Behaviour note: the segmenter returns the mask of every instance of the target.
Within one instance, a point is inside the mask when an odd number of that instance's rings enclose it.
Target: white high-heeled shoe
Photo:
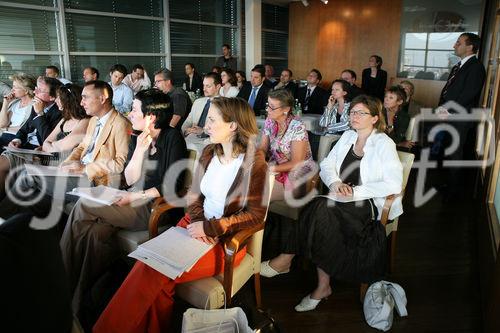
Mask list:
[[[266,277],[273,277],[280,274],[284,274],[289,272],[290,270],[291,269],[284,270],[286,271],[279,272],[272,268],[269,264],[270,261],[268,260],[263,262],[262,261],[261,266],[260,275]]]
[[[314,310],[318,305],[320,303],[322,299],[319,299],[319,300],[311,298],[311,294],[309,294],[301,300],[301,301],[296,307],[295,305],[295,310],[298,312],[304,312]],[[327,299],[326,297],[323,299]]]

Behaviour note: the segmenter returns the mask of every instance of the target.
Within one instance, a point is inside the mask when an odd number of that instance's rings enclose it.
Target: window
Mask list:
[[[264,64],[268,64],[274,66],[274,76],[278,77],[283,69],[288,68],[288,8],[280,6],[263,3],[262,6],[262,60]]]
[[[199,73],[209,72],[215,63],[217,57],[221,55],[221,46],[228,43],[231,47],[233,57],[238,57],[238,45],[237,0],[217,0],[213,1],[193,0],[169,0],[170,19],[171,65],[176,85],[180,86],[184,77],[184,65],[188,62],[193,63]]]
[[[482,1],[459,2],[448,0],[443,1],[421,0],[404,0],[401,21],[401,45],[398,72],[398,77],[438,80],[447,80],[451,67],[461,60],[455,55],[453,46],[462,32],[479,32]]]

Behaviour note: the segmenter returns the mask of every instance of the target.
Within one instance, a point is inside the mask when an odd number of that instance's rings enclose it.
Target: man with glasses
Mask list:
[[[203,133],[203,129],[210,105],[211,101],[214,97],[218,96],[222,83],[220,74],[211,72],[206,74],[203,80],[203,90],[205,97],[196,99],[187,118],[182,126],[182,133],[186,136],[193,133],[199,135]]]
[[[16,137],[9,143],[9,147],[33,149],[42,145],[44,141],[58,123],[61,117],[61,113],[55,103],[57,89],[62,85],[60,81],[56,79],[48,77],[40,77],[37,81],[37,85],[35,89],[35,93],[34,102],[30,117],[28,119],[16,134]]]
[[[174,115],[169,125],[180,130],[182,125],[191,109],[192,104],[191,100],[186,92],[181,88],[174,86],[173,77],[173,72],[165,68],[163,68],[155,72],[154,81],[154,86],[158,89],[167,94],[168,94],[173,104],[174,110],[173,109]]]

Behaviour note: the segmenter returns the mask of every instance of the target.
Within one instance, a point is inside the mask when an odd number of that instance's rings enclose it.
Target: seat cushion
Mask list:
[[[149,234],[148,230],[140,231],[136,231],[120,230],[117,234],[117,240],[120,247],[125,253],[130,253],[134,251],[139,245],[149,240]],[[159,229],[160,234],[171,226],[160,226]]]
[[[223,279],[223,274],[215,276],[183,283],[176,286],[176,294],[183,299],[195,307],[203,309],[208,300],[207,309],[216,309],[224,306],[224,292],[222,283]],[[248,254],[246,255],[238,266],[234,269],[233,276],[232,297],[257,271],[257,267],[252,256]],[[260,263],[258,263],[259,267],[260,270]]]

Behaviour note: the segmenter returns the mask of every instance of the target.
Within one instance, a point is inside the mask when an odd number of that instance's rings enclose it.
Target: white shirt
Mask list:
[[[25,106],[21,108],[21,102],[20,100],[16,100],[10,104],[9,109],[9,110],[12,114],[10,120],[10,125],[7,127],[19,127],[23,125],[29,117],[31,113],[32,105],[33,107],[33,102],[31,102]],[[4,132],[15,134],[15,132],[12,132],[6,131]]]
[[[93,151],[95,151],[95,145],[98,141],[109,118],[112,113],[110,109],[103,117],[99,118],[97,117],[96,127],[97,127],[97,123],[98,121],[101,125],[98,136],[96,137]],[[86,165],[90,163],[93,152],[90,154],[88,154],[87,151],[81,160],[82,164]],[[87,146],[87,150],[88,152],[88,148]]]
[[[134,95],[138,92],[145,89],[149,89],[151,86],[151,81],[149,77],[148,76],[146,71],[144,71],[144,77],[141,79],[135,81],[135,83],[132,79],[132,74],[129,74],[124,78],[123,83],[130,87],[133,91]]]
[[[228,91],[226,95],[224,95],[224,87],[221,87],[219,91],[219,95],[223,97],[228,97],[228,98],[232,97],[236,97],[238,95],[239,91],[239,89],[235,86],[231,86]],[[257,92],[258,94],[258,91]]]
[[[460,67],[461,69],[465,63],[470,59],[471,59],[471,58],[476,56],[476,54],[471,54],[473,55],[470,55],[462,59],[461,58],[460,64],[461,62]]]
[[[380,220],[386,196],[393,194],[398,194],[402,191],[403,173],[403,168],[397,153],[395,143],[384,133],[378,133],[374,130],[367,140],[363,149],[364,155],[360,163],[360,171],[361,185],[353,187],[353,196],[354,200],[362,200],[372,198],[378,210],[378,220]],[[356,142],[358,135],[356,131],[348,130],[341,137],[330,153],[320,164],[320,176],[322,180],[328,187],[337,181],[341,181],[339,175],[341,166],[352,145]],[[401,198],[398,196],[393,203],[389,215],[389,219],[393,219],[403,213]]]
[[[223,216],[227,195],[229,190],[232,185],[241,166],[244,158],[244,154],[241,154],[229,164],[222,164],[216,154],[215,154],[207,168],[207,170],[200,183],[200,189],[205,198],[203,205],[204,211],[204,215],[206,219],[216,218],[220,218]]]

